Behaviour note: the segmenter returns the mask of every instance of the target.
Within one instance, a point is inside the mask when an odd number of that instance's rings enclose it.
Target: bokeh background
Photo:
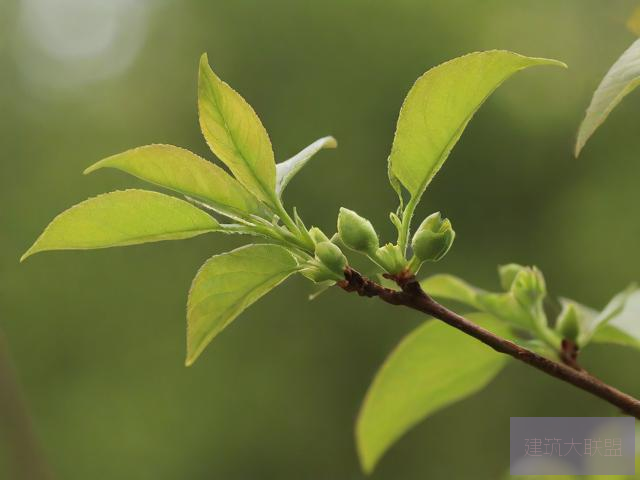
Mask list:
[[[321,135],[332,134],[340,141],[339,150],[323,152],[287,189],[286,204],[300,208],[306,221],[332,232],[338,208],[345,205],[372,219],[385,239],[393,233],[386,215],[397,205],[386,178],[386,163],[399,107],[412,82],[429,67],[470,51],[499,48],[565,60],[570,70],[540,68],[520,73],[502,87],[480,111],[425,196],[418,213],[420,217],[439,209],[452,219],[459,236],[450,255],[431,270],[452,272],[488,288],[497,287],[496,264],[513,261],[540,266],[552,292],[598,307],[633,280],[639,280],[640,99],[633,94],[618,108],[576,161],[571,154],[575,134],[591,94],[610,65],[635,38],[624,26],[637,1],[617,0],[353,1],[326,1],[69,0],[0,0],[0,325],[41,447],[53,473],[59,479],[361,479],[353,438],[354,419],[371,378],[391,348],[424,317],[332,290],[309,304],[310,285],[300,277],[289,281],[249,310],[214,342],[193,368],[184,368],[186,293],[197,268],[211,255],[240,245],[240,239],[211,235],[185,241],[89,252],[59,252],[36,256],[20,266],[18,258],[55,214],[95,193],[142,184],[119,172],[105,171],[83,178],[82,169],[99,159],[132,147],[157,142],[180,144],[212,159],[198,130],[196,112],[196,77],[199,54],[206,51],[215,70],[243,94],[258,111],[271,136],[278,160],[284,160]],[[372,479],[494,479],[506,472],[509,416],[605,416],[617,413],[605,403],[521,365],[512,365],[482,392],[431,417],[404,437],[381,462]],[[639,353],[621,347],[593,346],[583,353],[584,365],[630,394],[640,395]],[[10,478],[17,462],[5,435],[0,442],[0,478]]]

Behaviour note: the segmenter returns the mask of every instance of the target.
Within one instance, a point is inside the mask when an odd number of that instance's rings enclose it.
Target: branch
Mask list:
[[[600,380],[583,369],[554,361],[498,336],[441,305],[424,292],[414,276],[394,278],[402,290],[398,291],[387,288],[363,276],[348,266],[345,270],[345,280],[337,284],[347,292],[355,292],[362,296],[377,297],[390,304],[405,306],[421,312],[438,319],[491,347],[496,351],[510,356],[552,376],[575,386],[604,400],[640,420],[640,400],[622,392]]]

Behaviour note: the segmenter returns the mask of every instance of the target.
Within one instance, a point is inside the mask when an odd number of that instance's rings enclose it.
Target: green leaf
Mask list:
[[[423,289],[430,295],[436,298],[455,301],[475,308],[480,310],[481,306],[478,300],[478,295],[484,291],[472,286],[463,280],[452,275],[444,274],[436,274],[420,282]]]
[[[203,53],[200,62],[198,89],[198,99],[199,119],[202,132],[209,146],[219,159],[226,164],[240,183],[250,192],[260,200],[273,207],[278,203],[275,190],[276,172],[274,156],[270,140],[264,127],[252,107],[235,91],[212,71],[208,63],[207,55]]]
[[[279,284],[298,269],[298,264],[292,255],[283,247],[267,244],[245,246],[232,251],[211,257],[201,268],[194,279],[189,294],[187,312],[187,351],[186,366],[191,365],[216,335],[220,332],[248,307]]]
[[[497,353],[482,343],[441,322],[431,321],[419,327],[403,339],[381,367],[367,393],[357,421],[356,430],[357,445],[362,467],[367,474],[372,471],[380,458],[401,436],[420,421],[451,404],[477,392],[490,382],[506,363],[508,357]],[[472,314],[467,317],[501,336],[508,336],[508,329],[499,321],[485,314]]]
[[[489,292],[475,287],[452,275],[438,274],[421,281],[422,288],[429,294],[440,299],[456,301],[469,306],[475,309],[492,315],[506,322],[531,331],[536,330],[536,321],[541,320],[537,317],[543,313],[536,307],[541,307],[540,299],[536,299],[529,305],[517,300],[515,293],[517,290],[513,284],[511,290],[507,292]],[[527,274],[539,276],[542,283],[541,272],[534,268],[521,267],[520,275]],[[502,267],[501,274],[501,281],[506,283],[505,271]],[[512,284],[516,277],[510,279]]]
[[[595,332],[591,339],[591,342],[596,343],[605,343],[616,344],[640,349],[640,336],[636,335],[636,336],[629,334],[614,325],[604,325]]]
[[[331,135],[317,140],[289,159],[276,165],[276,193],[280,196],[290,181],[308,162],[312,157],[322,149],[337,148],[337,141]]]
[[[473,115],[491,93],[510,76],[520,70],[537,65],[567,66],[560,61],[527,57],[506,51],[488,51],[469,54],[438,65],[421,76],[412,87],[401,108],[390,158],[392,172],[409,192],[413,198],[419,198],[446,159]]]
[[[584,340],[585,344],[589,341],[601,343],[615,343],[640,348],[640,290],[631,285],[628,289],[615,296],[598,316],[592,322],[590,335]]]
[[[640,40],[636,40],[619,58],[608,71],[595,91],[585,116],[580,126],[575,147],[575,156],[578,156],[588,140],[600,125],[602,125],[610,113],[621,101],[627,95],[640,84]]]
[[[51,222],[36,241],[22,257],[20,261],[38,252],[50,250],[93,249],[138,244],[166,240],[184,239],[221,229],[218,222],[205,212],[182,200],[156,192],[133,189],[102,194],[72,207],[59,215]]]
[[[136,148],[104,159],[87,168],[83,173],[87,174],[102,168],[114,168],[125,172],[156,185],[175,191],[208,204],[218,212],[234,216],[251,213],[257,215],[263,213],[259,202],[240,183],[219,167],[208,161],[185,149],[170,145],[155,144]]]

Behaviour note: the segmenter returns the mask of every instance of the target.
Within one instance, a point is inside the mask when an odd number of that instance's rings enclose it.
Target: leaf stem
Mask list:
[[[412,196],[406,206],[403,212],[402,217],[402,221],[401,226],[398,237],[398,244],[401,250],[402,254],[406,257],[407,250],[412,218],[416,207],[419,202],[420,198],[419,196]]]
[[[295,237],[296,243],[306,251],[313,253],[314,247],[312,243],[309,243],[311,240],[307,232],[302,232],[295,222],[285,209],[280,199],[276,198],[275,211],[291,234]]]

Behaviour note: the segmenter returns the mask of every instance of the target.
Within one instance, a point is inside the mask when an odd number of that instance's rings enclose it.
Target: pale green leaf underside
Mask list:
[[[356,430],[357,447],[364,472],[371,472],[380,458],[392,444],[411,428],[423,419],[441,409],[478,391],[494,378],[505,364],[507,357],[497,354],[489,347],[441,322],[431,321],[419,327],[403,339],[381,367],[367,393],[357,421]],[[507,329],[501,322],[486,314],[472,314],[467,317],[504,338],[509,336]]]
[[[245,246],[232,251],[211,257],[201,268],[194,279],[189,294],[187,312],[187,355],[186,364],[191,365],[215,336],[234,320],[239,314],[297,270],[298,266],[293,256],[285,248],[275,245],[262,244]]]
[[[240,213],[260,214],[262,210],[259,203],[240,183],[219,167],[186,149],[170,145],[155,144],[132,149],[104,159],[87,168],[83,173],[87,174],[102,168],[114,168],[125,172],[151,183],[197,199],[224,213],[229,212],[236,215]]]
[[[636,40],[619,58],[608,71],[595,91],[585,116],[580,126],[575,147],[575,155],[578,156],[588,140],[600,125],[602,125],[608,116],[624,97],[636,88],[640,83],[640,40]]]
[[[478,309],[482,308],[477,298],[483,291],[474,287],[463,280],[452,275],[446,274],[438,274],[427,278],[420,282],[423,289],[430,295],[436,298],[450,300],[458,302]]]
[[[628,293],[625,296],[624,306],[619,310],[605,323],[595,330],[590,341],[601,343],[614,343],[634,347],[640,349],[640,290],[636,290]]]
[[[329,136],[318,139],[314,142],[289,159],[276,165],[276,192],[280,197],[289,182],[307,163],[312,157],[322,149],[331,148],[337,148],[337,143],[334,137]]]
[[[63,212],[52,221],[28,251],[23,255],[22,260],[35,253],[50,250],[91,249],[130,245],[165,240],[185,239],[220,229],[218,222],[205,212],[182,200],[156,192],[132,189],[103,194],[80,203]]]
[[[417,80],[406,97],[400,112],[390,158],[392,172],[413,197],[419,197],[446,159],[473,115],[491,93],[510,76],[520,70],[537,65],[567,66],[556,60],[527,57],[507,51],[487,51],[469,54],[444,63],[429,70]]]
[[[240,95],[218,77],[209,66],[206,54],[201,56],[198,87],[198,104],[200,125],[204,136],[209,146],[219,159],[227,165],[237,179],[245,188],[259,199],[272,206],[276,203],[275,185],[276,175],[274,155],[268,134],[254,110]]]

